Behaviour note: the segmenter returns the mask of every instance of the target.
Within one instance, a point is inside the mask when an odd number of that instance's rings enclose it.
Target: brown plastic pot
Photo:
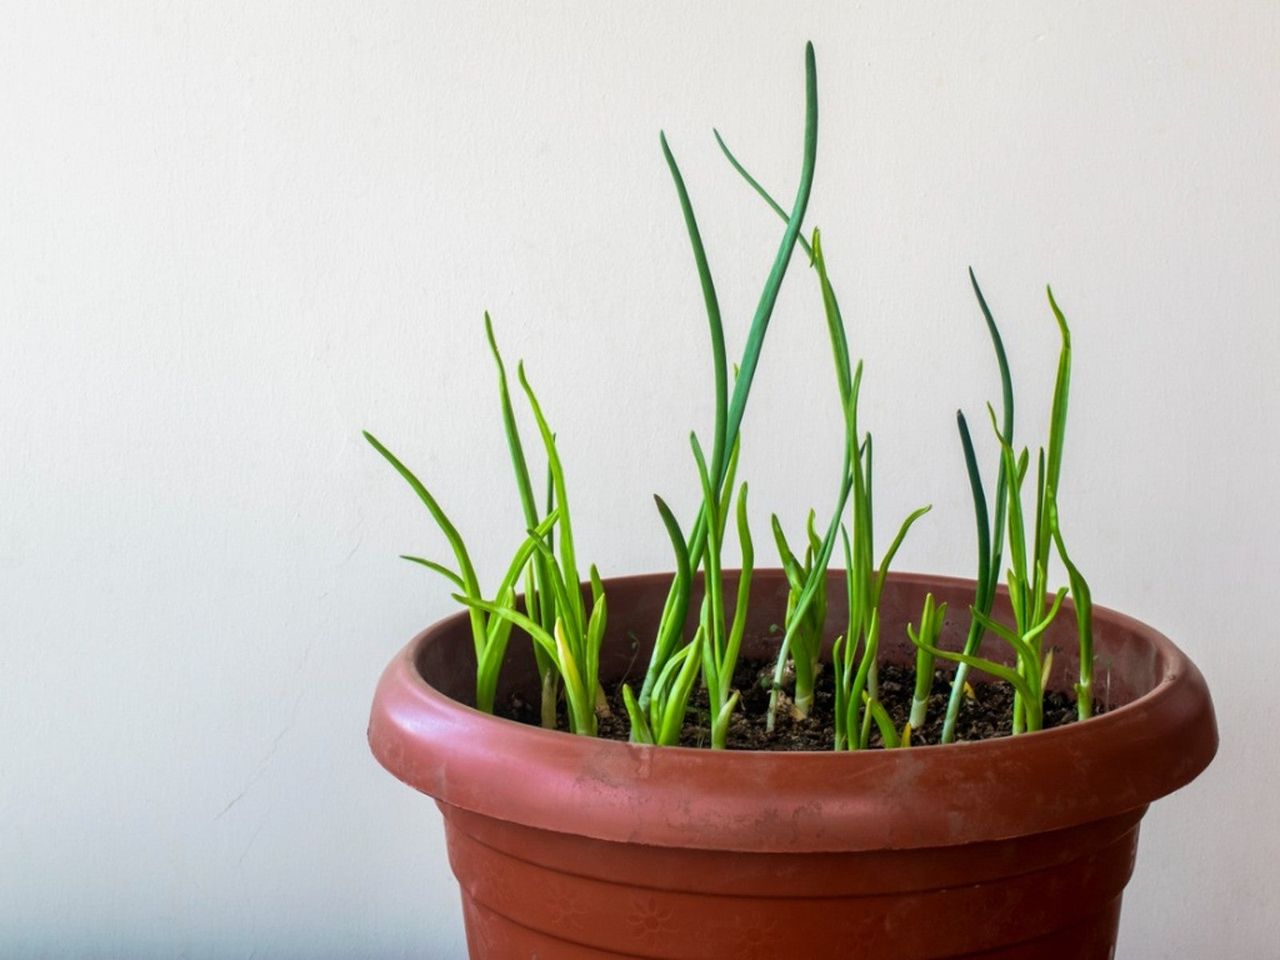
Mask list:
[[[572,960],[609,957],[680,958],[1070,958],[1112,958],[1123,890],[1133,869],[1140,821],[1149,803],[1191,781],[1216,752],[1217,731],[1209,693],[1198,669],[1162,634],[1122,613],[1096,608],[1097,696],[1111,711],[1084,723],[1012,738],[892,751],[777,753],[654,748],[551,732],[482,714],[464,704],[474,680],[474,656],[465,615],[451,616],[420,634],[390,663],[377,689],[368,736],[374,755],[397,778],[436,799],[444,816],[451,865],[461,887],[470,956],[479,960]],[[670,577],[655,575],[606,580],[611,618],[601,673],[606,679],[642,670]],[[962,611],[973,594],[972,580],[895,574],[885,588],[883,656],[905,662],[913,655],[902,633],[928,591]],[[765,638],[785,602],[786,584],[777,571],[758,571],[748,637]],[[1056,648],[1053,684],[1066,687],[1075,668],[1073,618],[1065,615],[1048,641]],[[515,639],[499,692],[537,690],[532,658]],[[842,572],[832,573],[830,629],[844,620]],[[957,616],[942,640],[955,649],[967,624]],[[778,641],[758,638],[746,655],[766,655]]]

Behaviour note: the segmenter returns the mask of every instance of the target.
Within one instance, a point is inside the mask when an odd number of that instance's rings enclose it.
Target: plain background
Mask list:
[[[670,567],[650,493],[663,492],[687,518],[697,491],[686,432],[710,429],[709,359],[697,280],[656,134],[666,128],[699,212],[736,356],[781,228],[717,154],[713,124],[772,188],[789,199],[799,170],[804,40],[817,42],[822,120],[813,206],[865,375],[864,419],[876,435],[880,535],[914,505],[934,503],[897,565],[972,576],[974,542],[954,411],[997,398],[996,370],[964,270],[973,264],[1004,327],[1020,398],[1020,442],[1043,437],[1057,344],[1042,285],[1050,280],[1074,326],[1077,357],[1062,498],[1073,550],[1100,600],[1161,627],[1199,662],[1217,699],[1223,748],[1204,779],[1152,808],[1125,906],[1120,958],[1274,957],[1279,847],[1275,612],[1280,330],[1275,282],[1280,256],[1280,7],[1273,3],[643,4],[132,4],[0,6],[0,952],[8,957],[460,957],[461,918],[434,806],[378,769],[363,742],[369,700],[381,667],[417,629],[452,609],[444,588],[395,554],[445,552],[421,506],[359,437],[370,427],[426,478],[467,536],[488,583],[521,529],[480,318],[489,308],[510,359],[524,357],[562,443],[584,554],[608,575]],[[809,506],[830,509],[841,434],[815,279],[797,259],[778,307],[745,425],[743,461],[759,535],[773,510],[794,530]]]

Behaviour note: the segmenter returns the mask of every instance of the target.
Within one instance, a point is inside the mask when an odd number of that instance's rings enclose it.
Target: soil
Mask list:
[[[774,731],[766,731],[766,720],[774,662],[740,659],[733,686],[741,692],[741,702],[729,727],[728,749],[782,751],[823,751],[832,749],[834,738],[834,674],[828,664],[816,679],[813,708],[807,718],[795,719],[790,710],[790,698],[782,693]],[[971,694],[963,699],[955,729],[957,741],[977,741],[1011,735],[1013,689],[1007,684],[983,681],[971,684]],[[891,664],[879,665],[879,697],[899,731],[907,724],[914,688],[914,670]],[[911,746],[938,745],[950,691],[951,674],[935,671],[925,726],[911,731]],[[680,741],[682,747],[707,747],[710,741],[708,699],[705,689],[696,689],[692,697]],[[629,741],[630,728],[619,683],[605,687],[611,715],[599,717],[598,735],[607,739]],[[1077,709],[1074,696],[1061,691],[1047,691],[1044,698],[1043,723],[1045,730],[1077,721]],[[535,725],[539,723],[538,707],[514,696],[496,712],[507,718]],[[872,748],[884,745],[873,723],[870,740]],[[561,703],[560,729],[567,729],[567,718]],[[1105,712],[1103,705],[1095,703],[1095,713]],[[790,688],[791,677],[784,678],[784,690]]]

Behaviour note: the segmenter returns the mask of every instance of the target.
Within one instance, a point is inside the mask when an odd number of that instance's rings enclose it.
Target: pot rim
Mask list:
[[[1095,605],[1094,621],[1127,632],[1154,650],[1159,680],[1148,693],[1099,717],[1036,733],[908,750],[828,751],[719,751],[682,747],[654,747],[552,731],[483,713],[435,690],[416,669],[421,649],[456,629],[467,613],[452,614],[420,632],[386,666],[375,695],[368,734],[373,755],[398,779],[445,804],[530,827],[619,842],[746,852],[797,852],[911,849],[998,840],[1075,826],[1144,806],[1193,780],[1216,754],[1218,735],[1211,699],[1201,672],[1165,635],[1124,613]],[[889,580],[906,587],[973,587],[972,579],[897,572]],[[658,573],[608,578],[605,585],[668,589],[671,574]]]

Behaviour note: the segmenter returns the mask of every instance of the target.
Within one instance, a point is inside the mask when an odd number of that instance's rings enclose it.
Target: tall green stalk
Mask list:
[[[1028,473],[1030,456],[1027,447],[1016,455],[1009,435],[1000,428],[994,409],[988,406],[993,431],[999,441],[1004,476],[1008,479],[1006,495],[1010,565],[1007,571],[1007,586],[1014,622],[1012,628],[998,623],[978,606],[983,592],[970,610],[976,625],[997,635],[1013,648],[1016,666],[1013,670],[979,657],[968,649],[959,653],[943,652],[925,642],[916,642],[921,649],[1012,682],[1015,690],[1012,725],[1014,734],[1039,730],[1043,721],[1043,697],[1052,661],[1043,648],[1045,635],[1060,609],[1068,588],[1064,587],[1051,594],[1048,586],[1049,552],[1055,540],[1076,592],[1082,657],[1080,689],[1087,703],[1079,709],[1084,716],[1091,708],[1092,648],[1090,599],[1087,585],[1066,556],[1056,518],[1070,381],[1071,343],[1067,323],[1048,289],[1048,299],[1062,338],[1051,410],[1048,445],[1039,449],[1033,502],[1035,515],[1029,525],[1024,513],[1022,488]],[[972,481],[975,475],[971,443],[966,443],[966,455]],[[957,697],[961,682],[957,680],[952,696]]]
[[[767,724],[769,731],[774,728],[785,667],[790,656],[797,675],[796,711],[803,714],[810,698],[805,688],[811,682],[806,665],[812,662],[811,654],[813,627],[808,612],[811,605],[825,595],[827,571],[843,512],[855,485],[855,466],[861,464],[864,456],[870,461],[870,443],[859,446],[856,425],[857,392],[861,374],[860,363],[856,376],[852,373],[846,331],[835,292],[827,274],[821,250],[820,232],[815,229],[812,242],[808,243],[801,237],[798,241],[810,257],[810,263],[817,271],[837,375],[837,384],[846,425],[845,436],[845,453],[841,470],[841,485],[833,515],[813,562],[802,579],[802,587],[798,592],[793,583],[788,602],[788,623],[775,666]],[[737,159],[717,130],[716,139],[729,163],[774,212],[785,219],[787,213]],[[801,652],[797,662],[793,649],[799,636]],[[869,666],[871,686],[875,685],[874,671]]]
[[[974,506],[978,543],[978,577],[973,606],[984,616],[990,616],[1000,576],[1006,519],[1008,478],[1003,456],[999,457],[995,493],[995,520],[989,527],[987,503],[971,436],[963,412],[957,410],[957,420]],[[972,288],[988,329],[999,371],[1002,395],[1002,434],[1012,442],[1014,426],[1014,394],[1007,356],[999,330],[971,267],[969,273]],[[957,667],[950,694],[941,739],[943,744],[952,742],[970,666],[962,661]],[[963,651],[969,657],[976,656],[986,632],[980,617],[972,617]]]
[[[855,467],[862,455],[857,443],[856,406],[862,367],[859,362],[856,374],[852,373],[846,330],[834,291],[827,275],[822,253],[820,232],[815,229],[809,248],[811,261],[819,277],[828,332],[845,426],[845,444],[839,491],[831,519],[801,590],[790,607],[791,616],[779,648],[773,676],[773,684],[767,718],[767,730],[774,730],[785,668],[798,635],[805,627],[808,610],[820,593],[825,596],[827,570],[839,531],[841,518],[853,487],[856,474]]]
[[[865,746],[873,719],[889,744],[891,727],[877,697],[877,659],[879,635],[879,588],[870,588],[873,571],[873,541],[871,517],[872,442],[869,434],[861,442],[857,425],[857,406],[862,367],[851,375],[846,333],[836,295],[825,266],[819,231],[815,230],[812,243],[806,247],[819,279],[837,371],[837,377],[846,424],[846,448],[838,506],[804,591],[789,607],[802,613],[825,586],[826,569],[845,502],[853,495],[854,545],[846,544],[846,566],[851,620],[833,652],[837,691],[836,748]],[[796,634],[803,630],[804,618],[793,613],[793,623],[784,637],[774,675],[775,694],[770,706],[768,727],[773,728],[777,706],[776,692]],[[785,217],[785,211],[738,160],[717,131],[716,138],[730,164],[775,213]],[[891,558],[912,524],[930,508],[924,507],[908,517],[883,561],[876,582],[882,586]],[[803,668],[796,666],[798,689]]]
[[[725,455],[736,443],[767,329],[800,232],[812,187],[816,158],[818,119],[816,63],[812,43],[806,45],[806,105],[804,147],[800,180],[792,210],[753,317],[731,397],[728,393],[728,378],[721,317],[714,284],[688,192],[664,134],[661,138],[662,149],[678,194],[703,293],[713,348],[713,371],[716,394],[716,424],[710,471],[713,489],[722,497],[730,458]],[[654,687],[675,650],[678,634],[665,637],[659,632],[637,704],[646,709]],[[699,512],[686,544],[695,570],[707,545],[708,519],[704,510]],[[682,596],[674,580],[662,616],[662,622],[683,622],[687,612],[688,595]]]
[[[504,428],[526,525],[530,530],[539,527],[541,521],[510,395],[505,365],[497,345],[490,316],[486,311],[484,318],[486,335],[497,370]],[[557,615],[554,592],[551,587],[551,566],[554,562],[538,551],[526,572],[525,611],[547,631],[552,631]],[[544,727],[554,728],[556,724],[556,709],[559,690],[558,673],[553,662],[540,645],[534,643],[533,648],[540,680],[541,706],[541,722]],[[554,475],[548,469],[547,514],[551,513],[554,502]]]

